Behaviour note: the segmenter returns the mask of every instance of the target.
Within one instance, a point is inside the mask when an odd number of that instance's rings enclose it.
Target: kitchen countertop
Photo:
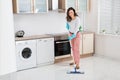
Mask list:
[[[15,40],[16,41],[29,40],[35,39],[48,38],[52,38],[53,37],[54,39],[54,36],[53,36],[49,34],[45,34],[43,35],[35,35],[22,37],[16,37]]]
[[[81,34],[93,34],[95,32],[91,32],[83,31],[85,32],[81,32]]]
[[[50,34],[36,35],[29,36],[21,37],[16,37],[15,40],[16,41],[29,40],[35,39],[48,38],[54,38],[55,42],[57,40],[64,40],[68,38],[68,33],[66,32],[64,33],[58,33]],[[81,32],[81,34],[86,34],[95,33],[93,32],[87,32],[83,31],[85,32]]]

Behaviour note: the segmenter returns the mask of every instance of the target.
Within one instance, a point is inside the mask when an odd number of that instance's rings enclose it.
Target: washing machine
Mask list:
[[[36,40],[27,40],[23,41],[16,41],[16,56],[17,68],[18,72],[19,70],[23,70],[31,68],[36,67]]]

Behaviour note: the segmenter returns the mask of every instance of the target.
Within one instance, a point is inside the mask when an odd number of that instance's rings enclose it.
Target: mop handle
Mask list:
[[[75,72],[78,72],[76,70],[76,66],[74,69],[75,69]]]

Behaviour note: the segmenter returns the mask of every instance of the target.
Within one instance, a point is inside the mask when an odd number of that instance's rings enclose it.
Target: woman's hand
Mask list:
[[[69,39],[67,40],[71,40],[77,36],[74,34],[73,34],[67,38]]]

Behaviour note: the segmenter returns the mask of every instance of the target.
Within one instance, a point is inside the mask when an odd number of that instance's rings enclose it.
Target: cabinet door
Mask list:
[[[48,63],[54,61],[54,38],[48,38],[44,39],[41,39],[37,40],[37,64],[40,65],[38,64],[43,64]]]
[[[83,54],[93,53],[93,34],[83,34]]]
[[[73,7],[76,11],[76,12],[80,12],[83,13],[88,11],[89,9],[90,11],[90,0],[58,0],[59,9],[61,9],[67,11],[67,10],[69,7]]]
[[[87,0],[78,0],[78,4],[77,8],[78,6],[78,11],[81,12],[86,12],[87,10]]]
[[[48,0],[35,0],[34,3],[34,11],[35,13],[44,12],[48,12]]]
[[[74,7],[72,8],[76,9],[76,0],[66,0],[66,10],[70,7]]]
[[[32,0],[17,0],[17,13],[32,13]]]

